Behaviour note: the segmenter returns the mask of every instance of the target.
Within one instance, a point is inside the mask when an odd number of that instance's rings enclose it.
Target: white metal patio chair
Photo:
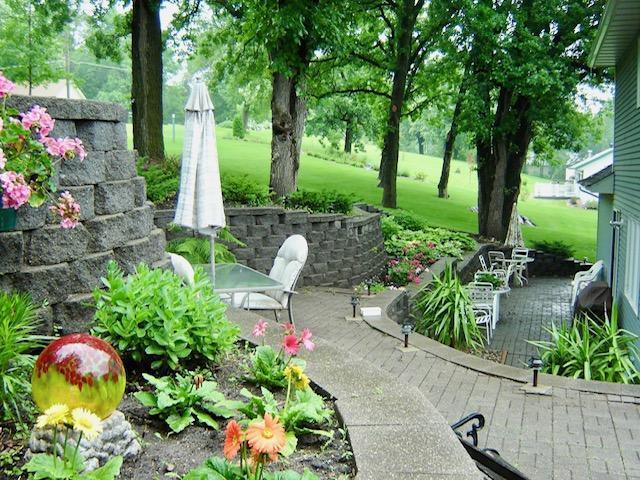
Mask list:
[[[489,251],[488,254],[489,261],[489,265],[490,271],[497,268],[499,269],[504,267],[504,263],[505,257],[504,252],[500,251]]]
[[[290,323],[294,323],[292,303],[292,298],[295,293],[295,286],[307,259],[308,253],[308,245],[306,239],[300,235],[293,235],[288,237],[279,249],[273,265],[268,276],[283,284],[283,290],[273,290],[263,293],[242,293],[233,295],[233,306],[250,310],[273,310],[277,322],[279,319],[279,312],[287,310]]]
[[[482,307],[474,306],[472,309],[474,314],[476,325],[477,325],[486,330],[487,345],[489,345],[491,340],[492,330],[492,314],[490,310],[486,308]]]
[[[490,270],[488,265],[485,259],[483,254],[480,254],[479,257],[479,261],[481,268],[481,270],[479,271],[487,272]]]
[[[602,260],[598,260],[588,271],[582,271],[576,273],[572,282],[571,309],[574,306],[578,295],[588,284],[599,279],[604,268],[604,264]]]

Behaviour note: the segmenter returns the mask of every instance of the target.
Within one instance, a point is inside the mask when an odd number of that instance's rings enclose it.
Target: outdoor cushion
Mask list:
[[[293,235],[288,237],[279,249],[273,265],[270,271],[269,276],[283,284],[283,290],[267,292],[269,295],[282,304],[282,307],[287,308],[289,296],[287,292],[291,291],[307,259],[308,253],[308,247],[306,239],[300,235]],[[253,303],[253,297],[250,302]]]
[[[271,297],[261,293],[241,293],[232,295],[232,306],[238,308],[246,308],[258,310],[282,310],[283,308],[280,302]],[[249,298],[247,302],[247,295],[249,295]]]

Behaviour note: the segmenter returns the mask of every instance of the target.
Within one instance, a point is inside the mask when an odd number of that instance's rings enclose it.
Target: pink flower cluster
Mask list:
[[[5,77],[3,75],[1,71],[0,72],[0,98],[2,98],[7,97],[10,92],[15,88],[15,85]]]
[[[17,209],[27,202],[31,194],[31,191],[22,174],[18,174],[12,171],[8,171],[0,174],[0,186],[2,189],[2,208],[12,208]]]
[[[80,215],[80,206],[68,191],[64,191],[60,196],[57,203],[54,205],[50,206],[50,210],[61,217],[60,226],[65,229],[75,228],[78,224]]]
[[[46,111],[46,108],[39,107],[41,106],[35,104],[29,112],[22,114],[21,123],[24,128],[38,134],[42,137],[45,137],[53,130],[55,122]]]
[[[4,153],[2,149],[0,147],[0,170],[5,168],[6,163],[6,158]]]
[[[299,338],[296,334],[294,325],[290,323],[282,324],[284,331],[284,336],[282,346],[286,354],[293,356],[299,354],[300,345],[303,345],[308,351],[312,351],[315,349],[315,345],[311,340],[312,334],[309,329],[304,328]],[[251,334],[256,337],[261,337],[265,335],[268,323],[261,318],[254,326]]]
[[[46,147],[48,153],[53,156],[57,156],[67,160],[72,159],[78,156],[82,162],[87,155],[81,140],[77,138],[73,138],[66,137],[57,139],[53,138],[43,138],[42,142]]]

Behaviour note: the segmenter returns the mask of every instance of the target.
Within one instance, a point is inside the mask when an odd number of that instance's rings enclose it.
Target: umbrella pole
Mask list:
[[[212,282],[215,289],[215,239],[217,235],[217,228],[212,230],[214,231],[213,232],[210,236],[211,262],[211,268]]]

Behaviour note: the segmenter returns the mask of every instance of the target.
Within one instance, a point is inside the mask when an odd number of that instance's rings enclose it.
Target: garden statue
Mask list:
[[[29,444],[30,454],[53,451],[53,444],[58,456],[64,457],[63,443],[71,442],[79,445],[78,452],[82,456],[84,469],[89,471],[104,465],[112,458],[119,455],[125,458],[137,455],[141,449],[136,434],[121,412],[116,410],[124,395],[126,380],[125,370],[121,359],[113,347],[103,340],[85,333],[78,333],[64,336],[54,341],[45,348],[37,359],[32,377],[32,395],[38,409],[44,413],[41,418],[46,419],[52,417],[52,412],[62,411],[69,412],[57,425],[44,421],[37,424],[32,433]],[[94,435],[82,435],[82,429],[77,429],[71,415],[76,413],[95,418]],[[66,432],[63,440],[62,429]]]

